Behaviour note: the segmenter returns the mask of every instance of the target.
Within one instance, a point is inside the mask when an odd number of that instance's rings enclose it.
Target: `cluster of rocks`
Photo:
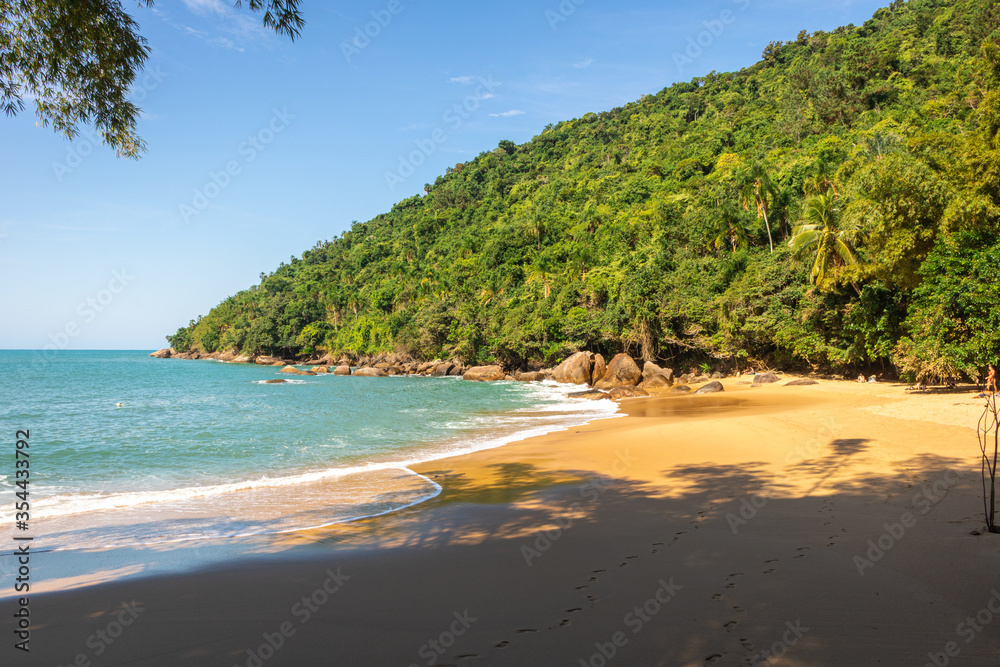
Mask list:
[[[363,377],[412,376],[460,376],[466,381],[489,382],[505,380],[527,382],[550,380],[566,384],[588,385],[590,389],[570,395],[579,398],[617,400],[625,398],[647,396],[651,393],[704,394],[724,391],[721,373],[702,374],[694,371],[675,377],[673,370],[648,361],[641,368],[631,356],[622,352],[606,362],[602,355],[589,352],[576,352],[555,367],[528,371],[508,371],[499,365],[467,367],[457,360],[418,361],[405,354],[383,354],[363,357],[344,355],[335,358],[330,355],[300,361],[263,355],[251,358],[240,355],[234,351],[207,353],[179,353],[169,348],[150,354],[155,358],[212,359],[236,363],[254,363],[259,365],[280,366],[283,374],[312,376],[322,374]],[[755,387],[777,382],[781,379],[773,372],[755,374],[751,383]],[[787,386],[817,384],[811,378],[788,381]],[[311,370],[300,370],[297,365],[311,366]],[[285,381],[278,379],[268,383],[280,383]],[[691,385],[701,385],[696,390]]]
[[[165,348],[149,355],[154,358],[199,359],[210,359],[235,363],[253,363],[259,365],[282,367],[281,372],[296,375],[314,375],[331,373],[335,375],[355,375],[363,377],[380,377],[400,375],[435,376],[461,376],[465,371],[465,367],[458,361],[446,361],[439,359],[427,362],[416,361],[406,354],[385,354],[359,357],[344,355],[335,358],[330,355],[302,360],[298,360],[262,355],[254,357],[247,357],[234,351],[207,352],[178,352],[172,348]],[[311,366],[311,370],[304,371],[294,367],[298,365]]]

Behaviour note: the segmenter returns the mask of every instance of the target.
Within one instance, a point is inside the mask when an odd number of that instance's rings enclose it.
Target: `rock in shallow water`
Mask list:
[[[377,368],[365,367],[354,371],[353,375],[360,377],[388,377],[388,373],[384,370]]]
[[[462,376],[464,380],[471,381],[487,382],[504,380],[506,376],[500,366],[481,366],[468,369]]]
[[[589,400],[596,400],[609,399],[611,394],[598,390],[586,390],[588,391],[577,392],[568,394],[568,397],[588,399]]]

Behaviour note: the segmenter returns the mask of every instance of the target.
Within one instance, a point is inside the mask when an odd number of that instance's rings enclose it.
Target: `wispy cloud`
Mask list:
[[[447,80],[451,83],[458,83],[464,85],[470,85],[479,81],[479,78],[477,77],[466,75],[461,76],[452,77]]]
[[[584,60],[573,64],[573,67],[579,69],[584,69],[590,66],[594,62],[593,58],[588,57]]]
[[[194,27],[183,21],[175,21],[167,12],[154,8],[154,13],[174,28],[186,34],[203,40],[213,45],[240,52],[245,51],[247,45],[267,43],[273,35],[263,27],[259,17],[251,13],[238,11],[220,0],[183,0],[184,5],[190,13],[199,19],[200,27]]]
[[[525,112],[517,109],[511,110],[499,113],[494,113],[488,114],[492,117],[499,117],[504,118],[516,116],[525,114]]]
[[[224,15],[228,9],[220,0],[183,0],[183,3],[193,12],[201,14],[212,13],[210,14]]]

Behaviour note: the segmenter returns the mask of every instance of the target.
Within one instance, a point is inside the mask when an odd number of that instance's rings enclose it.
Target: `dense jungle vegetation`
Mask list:
[[[865,23],[770,44],[759,62],[737,73],[711,73],[618,108],[549,126],[523,146],[506,141],[429,183],[424,194],[400,201],[392,210],[312,248],[167,338],[174,348],[282,355],[388,351],[518,366],[530,361],[553,363],[575,349],[732,367],[758,363],[794,368],[846,372],[869,368],[918,378],[975,377],[1000,356],[1000,281],[997,277],[1000,211],[1000,4],[978,0],[898,0]]]

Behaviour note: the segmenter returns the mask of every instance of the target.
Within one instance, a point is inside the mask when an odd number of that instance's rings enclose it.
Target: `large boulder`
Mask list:
[[[454,365],[447,375],[451,376],[462,376],[465,370],[464,366],[459,363],[459,364]]]
[[[382,369],[371,367],[363,367],[353,372],[353,376],[364,377],[388,377],[388,373]]]
[[[282,384],[288,382],[287,380],[283,379],[271,379],[265,381],[265,384]]]
[[[150,357],[163,359],[171,357],[174,351],[170,348],[165,348],[152,353],[149,355]]]
[[[686,393],[691,392],[691,387],[685,384],[681,384],[673,387],[670,391],[670,393]]]
[[[642,372],[632,358],[628,354],[620,353],[614,357],[608,365],[607,370],[603,378],[593,386],[599,389],[611,389],[624,386],[636,386],[642,378]]]
[[[342,365],[337,367],[334,371],[334,375],[343,376],[347,376],[351,375],[351,367],[347,365]]]
[[[673,386],[673,369],[664,369],[652,362],[647,361],[644,365],[642,373],[643,381],[645,383],[649,382],[655,378],[663,378],[667,381],[665,386]]]
[[[698,394],[705,394],[722,392],[724,391],[724,387],[721,382],[717,381],[713,381],[706,384],[693,393]]]
[[[788,382],[783,386],[804,386],[815,385],[819,384],[817,380],[809,378],[800,378]]]
[[[644,397],[650,395],[646,391],[636,386],[619,386],[611,389],[609,396],[612,400],[620,400],[626,398]]]
[[[469,381],[490,382],[495,381],[504,380],[506,375],[498,364],[491,366],[480,366],[467,369],[463,375],[463,379]]]
[[[590,384],[592,376],[592,366],[590,356],[587,352],[577,352],[566,359],[553,370],[552,379],[560,383],[583,384]]]
[[[763,373],[755,375],[752,384],[754,386],[760,386],[766,384],[770,384],[778,382],[779,380],[778,376],[772,372]]]
[[[318,374],[329,374],[330,372],[329,368],[324,365],[314,366],[313,371]]]
[[[600,354],[595,354],[593,359],[592,378],[592,383],[595,384],[603,378],[607,370],[607,365],[604,357]]]
[[[533,382],[545,380],[545,374],[539,371],[533,372],[517,372],[514,377],[517,381],[526,382]]]
[[[281,363],[281,360],[277,359],[277,358],[265,355],[256,357],[255,362],[258,365],[264,365],[271,366],[276,364],[274,363]]]

